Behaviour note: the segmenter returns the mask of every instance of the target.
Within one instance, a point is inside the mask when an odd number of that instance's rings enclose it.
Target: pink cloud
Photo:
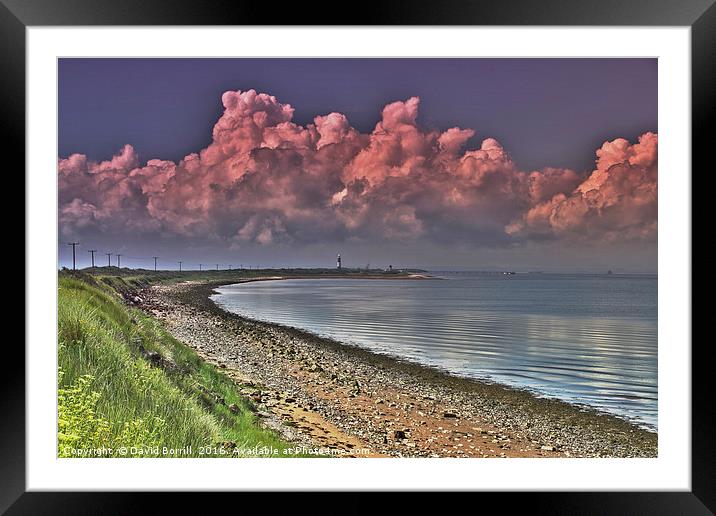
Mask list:
[[[648,239],[656,237],[657,225],[658,197],[657,193],[658,171],[657,134],[645,132],[634,145],[623,139],[618,139],[605,143],[597,152],[597,167],[586,180],[582,182],[571,192],[555,194],[551,199],[539,203],[531,208],[519,219],[508,225],[507,232],[514,234],[552,234],[562,236],[568,235],[591,238],[596,236],[607,240]]]
[[[465,149],[476,131],[454,127],[444,132],[423,129],[418,123],[419,98],[387,104],[373,131],[364,135],[351,126],[346,116],[335,112],[317,116],[306,127],[293,122],[293,108],[269,95],[252,91],[228,91],[221,96],[225,110],[213,128],[211,144],[177,163],[152,158],[142,165],[133,147],[126,145],[110,160],[97,163],[78,153],[58,161],[60,224],[65,233],[92,230],[142,234],[164,234],[224,240],[230,245],[296,243],[351,239],[454,240],[490,245],[546,236],[557,238],[625,239],[653,237],[656,231],[657,135],[647,132],[634,145],[620,138],[606,143],[597,151],[596,169],[587,177],[572,170],[553,168],[527,172],[519,169],[503,146],[493,138],[486,138],[477,149]]]

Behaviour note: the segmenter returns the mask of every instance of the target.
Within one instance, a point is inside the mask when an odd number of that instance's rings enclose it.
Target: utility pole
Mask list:
[[[157,269],[157,261],[158,257],[154,256],[153,258],[154,260],[154,271],[158,270]]]
[[[120,259],[122,255],[120,254],[115,255],[117,256],[117,267],[120,268],[121,268],[120,261]]]
[[[180,261],[178,262],[179,266],[179,270],[181,273],[182,269],[182,261]]]
[[[94,269],[95,266],[94,253],[98,251],[96,250],[88,250],[89,253],[91,253],[91,265]]]
[[[105,253],[108,257],[108,266],[111,266],[111,257],[113,253]]]
[[[76,270],[76,266],[75,249],[78,244],[79,246],[79,242],[72,242],[67,244],[68,245],[72,246],[73,267],[73,270]]]

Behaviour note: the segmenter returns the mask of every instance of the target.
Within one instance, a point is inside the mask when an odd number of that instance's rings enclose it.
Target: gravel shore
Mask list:
[[[455,377],[443,372],[319,337],[300,330],[246,319],[224,311],[208,299],[219,283],[186,282],[178,284],[153,286],[142,293],[141,308],[162,321],[175,337],[195,349],[201,356],[223,368],[243,387],[242,392],[259,404],[259,414],[265,423],[300,445],[327,447],[341,452],[341,456],[443,457],[657,457],[657,434],[640,428],[622,419],[504,386]]]

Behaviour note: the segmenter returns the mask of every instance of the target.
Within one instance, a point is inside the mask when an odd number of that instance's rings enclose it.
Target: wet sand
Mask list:
[[[186,282],[178,284],[153,286],[143,293],[142,308],[162,321],[174,336],[197,351],[203,358],[222,367],[242,388],[242,392],[259,405],[259,415],[266,424],[297,444],[341,450],[343,456],[444,457],[657,457],[657,434],[640,428],[620,418],[552,399],[540,398],[529,392],[500,385],[456,377],[441,371],[319,337],[298,329],[250,320],[224,311],[208,298],[221,283]],[[279,279],[266,277],[253,280]]]

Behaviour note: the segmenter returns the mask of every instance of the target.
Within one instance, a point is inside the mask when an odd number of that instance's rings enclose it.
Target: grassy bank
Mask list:
[[[261,427],[250,401],[235,383],[214,366],[201,360],[194,351],[171,337],[156,320],[122,302],[128,292],[146,282],[147,278],[114,276],[109,280],[84,274],[61,273],[59,278],[58,309],[59,372],[58,377],[58,456],[108,455],[110,448],[113,456],[172,456],[201,456],[249,456],[266,456],[266,448],[279,449],[279,456],[290,444],[283,441],[273,432]]]

